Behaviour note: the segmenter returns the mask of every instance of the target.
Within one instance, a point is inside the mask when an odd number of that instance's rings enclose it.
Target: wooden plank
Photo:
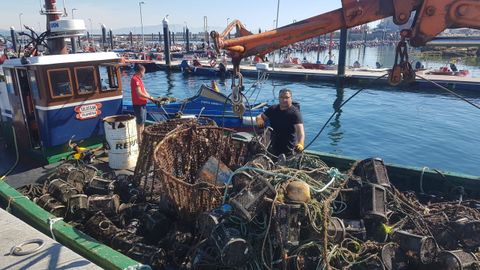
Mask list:
[[[101,268],[67,248],[40,232],[36,230],[27,224],[0,208],[0,269],[89,269],[101,269]],[[38,251],[32,254],[20,256],[9,255],[12,247],[28,240],[39,239],[44,241],[45,245]],[[29,245],[24,248],[35,248],[37,245]]]

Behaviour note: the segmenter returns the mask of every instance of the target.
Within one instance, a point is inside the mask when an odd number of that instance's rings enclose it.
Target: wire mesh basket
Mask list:
[[[192,126],[184,129],[178,129],[171,133],[158,144],[155,150],[155,162],[156,170],[154,174],[155,180],[159,182],[163,193],[179,216],[188,220],[194,219],[199,213],[212,210],[221,203],[225,185],[214,180],[207,180],[198,178],[199,171],[209,158],[213,157],[222,162],[233,170],[235,168],[244,164],[249,154],[247,143],[231,139],[232,130],[225,129],[217,127],[201,126]]]
[[[147,196],[147,198],[156,193],[159,193],[158,187],[154,185],[153,177],[154,165],[154,158],[153,156],[156,145],[163,140],[166,135],[177,128],[181,128],[195,125],[210,126],[214,126],[217,124],[212,119],[202,117],[193,119],[185,118],[180,118],[170,119],[166,121],[153,124],[146,127],[142,135],[142,144],[140,148],[139,155],[136,166],[133,180],[135,185],[142,188]],[[153,200],[157,200],[160,198],[153,198]]]

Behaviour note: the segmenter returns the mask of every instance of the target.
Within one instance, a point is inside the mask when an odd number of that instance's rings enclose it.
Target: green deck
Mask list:
[[[97,241],[91,237],[77,230],[70,225],[60,220],[53,224],[52,229],[57,241],[101,267],[105,269],[139,269],[146,270],[151,268],[141,264]],[[14,189],[4,182],[0,182],[0,204],[5,207],[9,206],[10,210],[13,214],[45,234],[50,236],[49,220],[55,217],[38,206],[27,198],[23,196]]]

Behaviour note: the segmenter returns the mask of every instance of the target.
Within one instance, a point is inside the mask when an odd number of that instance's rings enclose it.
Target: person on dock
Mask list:
[[[131,86],[131,92],[134,114],[136,118],[137,128],[137,138],[138,144],[141,144],[141,136],[143,132],[147,114],[146,105],[149,100],[155,103],[155,99],[148,93],[144,86],[142,79],[145,73],[145,67],[138,63],[135,67],[135,74],[132,76],[130,84]]]
[[[276,156],[283,154],[287,156],[291,155],[293,151],[302,152],[304,148],[304,141],[305,137],[303,119],[300,111],[297,107],[293,105],[292,96],[292,90],[285,88],[279,91],[279,103],[268,108],[267,110],[256,117],[257,126],[264,127],[266,119],[270,120],[270,124],[273,130],[271,140],[271,149],[268,150]]]

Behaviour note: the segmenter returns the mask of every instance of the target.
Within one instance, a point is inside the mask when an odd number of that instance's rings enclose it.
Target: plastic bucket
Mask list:
[[[126,169],[135,167],[139,152],[137,137],[137,133],[135,117],[131,115],[114,115],[103,119],[104,123],[105,135],[109,148],[108,152],[109,156],[109,166],[113,169]]]

